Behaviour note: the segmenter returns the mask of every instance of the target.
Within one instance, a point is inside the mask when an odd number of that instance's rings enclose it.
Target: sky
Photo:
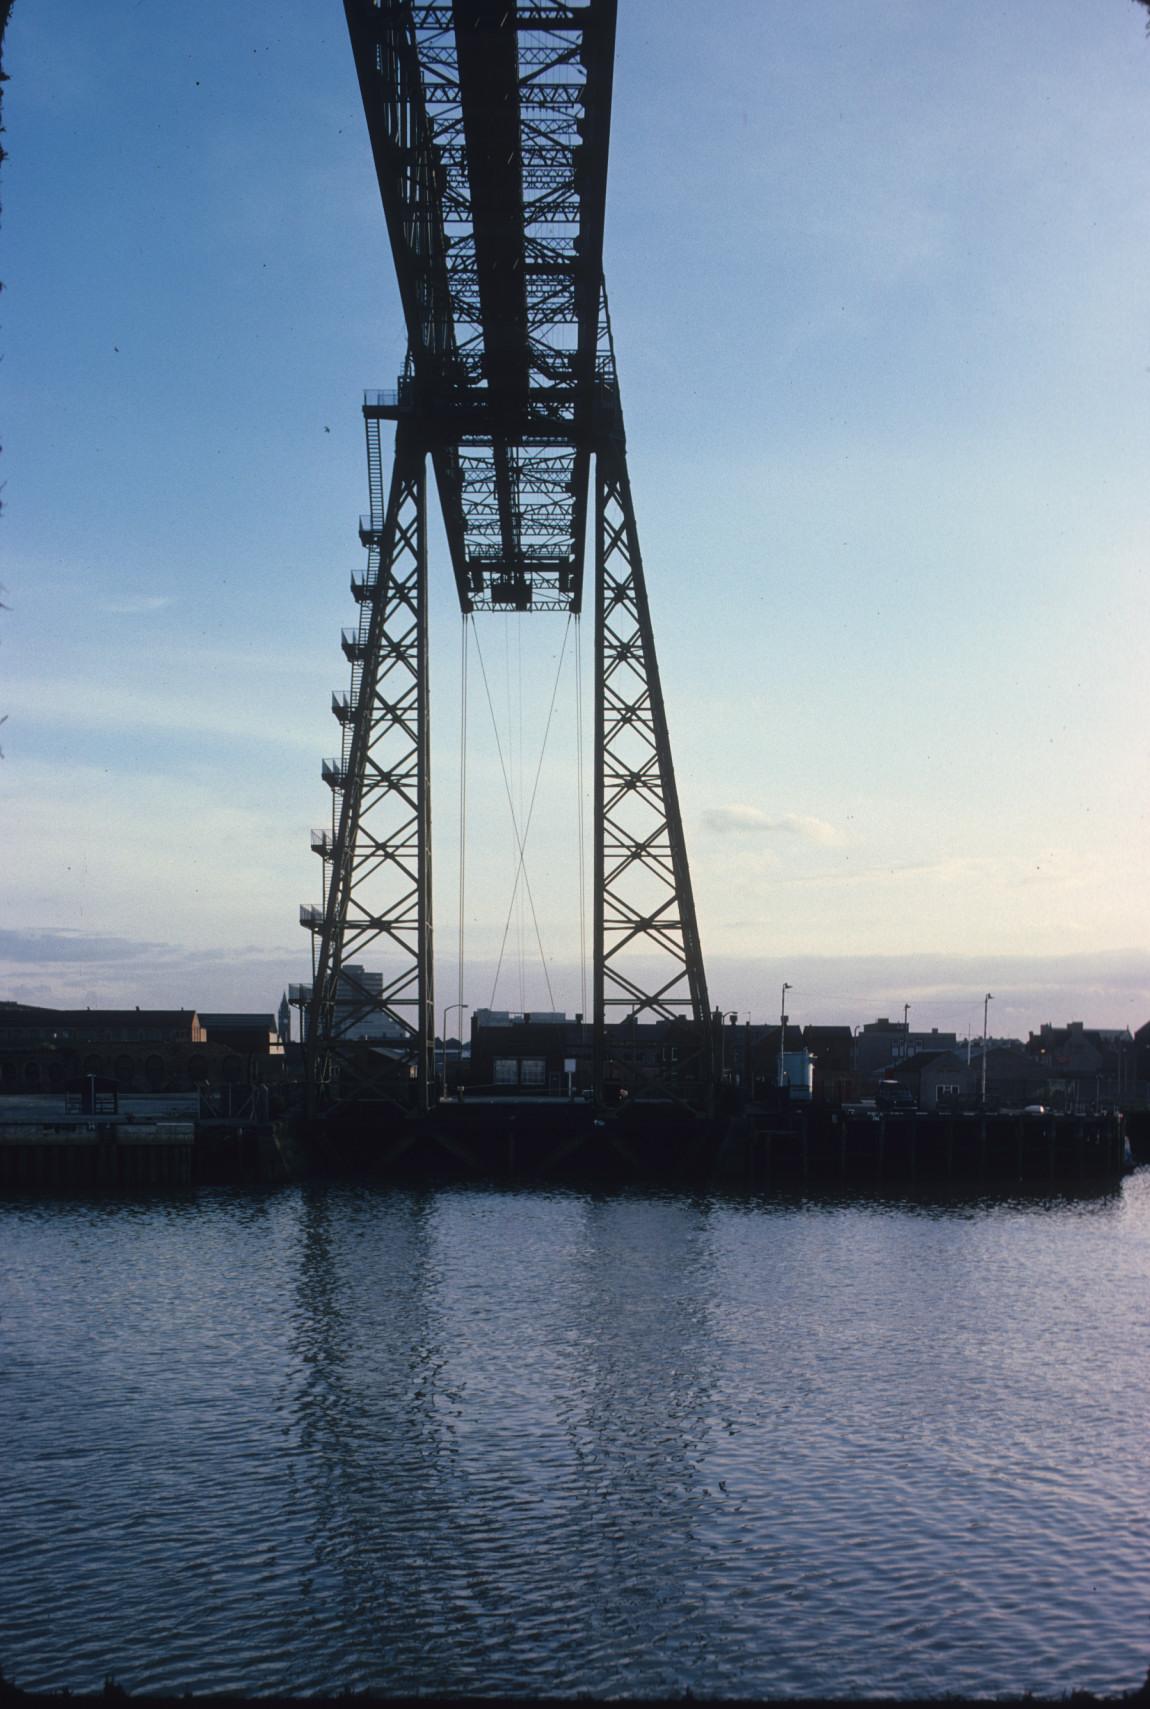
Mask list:
[[[605,256],[634,490],[712,1002],[748,1020],[777,1016],[784,979],[792,1022],[857,1023],[910,1006],[912,1026],[978,1032],[989,990],[994,1033],[1019,1036],[1047,1021],[1136,1027],[1150,1017],[1147,755],[1150,55],[1143,9],[1127,0],[867,0],[620,1]],[[339,748],[329,693],[347,685],[338,632],[355,618],[348,577],[364,563],[355,524],[366,503],[361,391],[393,384],[404,358],[403,326],[342,9],[336,0],[208,0],[178,8],[137,0],[17,0],[7,35],[0,320],[5,428],[0,633],[0,996],[24,1002],[268,1010],[311,969],[298,904],[320,899],[308,834],[330,810],[319,761]],[[552,692],[557,696],[526,860],[544,947],[510,893],[515,862],[492,719],[470,671],[463,999],[472,1007],[587,1009],[575,855],[580,786],[589,828],[590,745],[576,767],[574,639],[563,618],[491,616],[475,622],[514,792],[530,795]],[[458,995],[460,620],[441,537],[433,530],[431,621],[438,1007]]]

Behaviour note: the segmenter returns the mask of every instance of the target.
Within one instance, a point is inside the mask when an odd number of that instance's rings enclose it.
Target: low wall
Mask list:
[[[149,1130],[137,1124],[122,1132],[115,1129],[85,1131],[77,1127],[26,1125],[22,1132],[0,1131],[0,1189],[39,1190],[81,1190],[101,1188],[186,1187],[193,1182],[194,1126],[189,1123],[154,1124]]]
[[[1122,1118],[1115,1116],[1081,1117],[1054,1115],[943,1116],[923,1113],[854,1115],[839,1111],[810,1111],[775,1118],[750,1111],[735,1125],[724,1149],[727,1171],[754,1180],[780,1175],[826,1178],[916,1179],[1039,1182],[1116,1177],[1123,1171],[1125,1147]]]

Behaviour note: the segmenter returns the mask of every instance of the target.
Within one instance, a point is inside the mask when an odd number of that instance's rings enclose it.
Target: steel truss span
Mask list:
[[[615,1023],[627,1016],[687,1023],[661,1091],[698,1106],[711,1096],[710,1029],[705,978],[633,506],[602,266],[616,0],[345,0],[345,9],[407,329],[407,361],[394,389],[364,394],[371,509],[359,528],[369,567],[351,582],[360,617],[342,641],[351,666],[351,691],[332,696],[343,748],[323,769],[333,797],[331,829],[312,834],[324,870],[323,900],[300,911],[313,943],[313,982],[293,993],[306,1012],[309,1080],[317,1110],[339,1100],[390,1098],[426,1109],[435,1098],[427,656],[426,468],[433,472],[462,613],[581,610],[593,465],[595,609],[594,1071],[596,1087],[626,1076],[635,1053],[615,1049]],[[383,423],[395,422],[395,457],[386,488]]]

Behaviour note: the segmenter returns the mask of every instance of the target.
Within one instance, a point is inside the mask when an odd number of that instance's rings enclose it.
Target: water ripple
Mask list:
[[[5,1410],[0,1665],[26,1688],[93,1690],[110,1671],[133,1692],[327,1693],[346,1687],[394,1693],[803,1696],[1131,1689],[1147,1662],[1144,1573],[1150,1517],[1142,1426],[1150,1351],[1150,1171],[1108,1196],[955,1203],[335,1188],[211,1194],[169,1202],[14,1204],[1,1208],[0,1402]]]

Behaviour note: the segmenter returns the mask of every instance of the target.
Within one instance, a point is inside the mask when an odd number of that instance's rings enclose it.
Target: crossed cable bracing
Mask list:
[[[515,863],[510,900],[502,936],[490,1003],[493,1008],[513,916],[521,885],[527,898],[550,1005],[554,1010],[555,1002],[538,917],[526,862],[526,849],[534,814],[543,765],[548,745],[571,626],[572,618],[568,613],[529,799],[524,812],[522,800],[518,810],[498,725],[487,671],[476,628],[475,647],[494,735],[504,789],[511,818],[515,851]]]

